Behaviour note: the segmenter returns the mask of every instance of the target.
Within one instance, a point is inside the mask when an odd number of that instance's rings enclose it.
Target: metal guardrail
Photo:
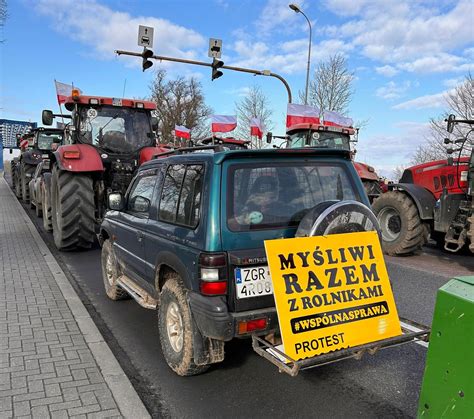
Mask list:
[[[322,354],[317,356],[296,361],[285,354],[274,345],[267,341],[255,335],[252,335],[252,346],[255,352],[279,368],[280,372],[284,372],[294,377],[302,370],[313,368],[347,359],[353,358],[360,360],[365,353],[373,355],[380,350],[416,341],[421,341],[428,342],[431,330],[425,326],[406,319],[400,318],[401,321],[420,330],[414,331],[402,326],[402,334],[397,336],[377,341],[328,353]]]

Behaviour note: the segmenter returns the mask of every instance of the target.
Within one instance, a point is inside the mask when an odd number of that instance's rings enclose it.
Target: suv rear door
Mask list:
[[[229,279],[234,283],[229,286],[229,304],[234,311],[241,311],[262,308],[274,305],[274,301],[268,286],[270,280],[264,247],[264,240],[294,237],[299,222],[309,209],[322,202],[330,200],[361,200],[359,188],[353,181],[358,177],[349,161],[325,157],[291,157],[260,160],[254,159],[226,160],[223,164],[221,211],[222,247],[228,252],[229,262]]]

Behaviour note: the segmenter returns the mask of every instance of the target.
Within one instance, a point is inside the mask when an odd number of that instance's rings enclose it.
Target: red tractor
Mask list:
[[[470,157],[460,157],[464,147],[469,146],[469,132],[464,138],[456,140],[455,144],[462,144],[457,150],[449,149],[448,153],[459,152],[459,157],[430,162],[407,168],[398,183],[389,185],[389,190],[373,202],[373,209],[379,221],[382,233],[382,245],[385,252],[390,255],[406,255],[418,250],[427,242],[429,234],[444,249],[451,252],[458,252],[466,243],[470,243],[469,249],[474,253],[474,210],[473,206],[474,182],[474,158],[472,149]],[[474,124],[469,120],[456,120],[453,115],[448,118],[448,131],[452,132],[454,123],[463,123]],[[451,143],[447,138],[445,144]]]
[[[142,100],[109,98],[105,97],[80,95],[78,90],[73,90],[72,95],[65,102],[66,109],[72,113],[68,116],[71,120],[64,129],[64,144],[57,147],[51,159],[52,172],[45,175],[43,192],[46,211],[51,213],[52,227],[55,245],[61,250],[70,250],[80,248],[90,248],[95,240],[96,230],[107,210],[107,195],[113,192],[125,193],[139,165],[151,159],[153,155],[166,150],[157,145],[155,132],[158,120],[151,114],[156,108],[155,103]],[[65,116],[53,114],[51,110],[43,110],[43,125],[52,125],[54,117]],[[42,215],[48,217],[49,213]]]
[[[354,141],[350,139],[355,133],[355,129],[351,127],[345,127],[331,126],[320,124],[301,123],[295,124],[287,128],[287,133],[286,137],[276,136],[273,138],[280,138],[286,141],[281,145],[288,148],[311,147],[319,147],[345,149],[351,151],[350,143]],[[354,161],[353,163],[362,181],[370,201],[371,202],[383,192],[381,182],[373,167],[364,163]],[[267,143],[271,143],[273,137],[271,133],[267,133]]]

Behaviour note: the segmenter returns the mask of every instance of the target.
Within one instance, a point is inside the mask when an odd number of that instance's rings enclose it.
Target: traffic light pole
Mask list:
[[[235,71],[277,78],[279,80],[283,83],[287,91],[288,97],[288,103],[292,103],[292,94],[289,85],[285,79],[281,76],[268,70],[257,70],[245,68],[224,65],[219,68]],[[208,67],[212,67],[212,63],[203,62],[199,61],[184,59],[169,57],[154,55],[148,57],[161,61],[168,61],[189,64],[203,66]],[[117,50],[114,52],[118,55],[123,55],[134,56],[143,58],[142,53],[139,53],[121,50]]]

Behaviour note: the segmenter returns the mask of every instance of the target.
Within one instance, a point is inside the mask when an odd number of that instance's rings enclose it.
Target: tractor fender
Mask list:
[[[434,217],[434,210],[436,199],[434,195],[430,191],[425,188],[415,184],[399,183],[401,184],[393,184],[389,186],[389,190],[396,190],[401,191],[409,196],[414,202],[418,210],[421,220],[432,220]]]
[[[104,171],[104,167],[101,158],[97,149],[90,145],[86,144],[70,144],[60,146],[54,153],[55,159],[60,169],[63,170],[73,172],[85,172]],[[68,157],[68,152],[72,152],[73,158]]]
[[[156,147],[144,147],[144,148],[140,150],[139,159],[139,165],[140,165],[147,161],[152,160],[154,155],[168,151],[171,149],[158,146]]]
[[[36,151],[26,151],[21,155],[21,159],[24,164],[33,165],[35,166],[39,164],[42,160],[41,153]]]
[[[354,161],[353,164],[359,176],[362,180],[370,180],[378,182],[378,176],[373,167],[364,163]]]

